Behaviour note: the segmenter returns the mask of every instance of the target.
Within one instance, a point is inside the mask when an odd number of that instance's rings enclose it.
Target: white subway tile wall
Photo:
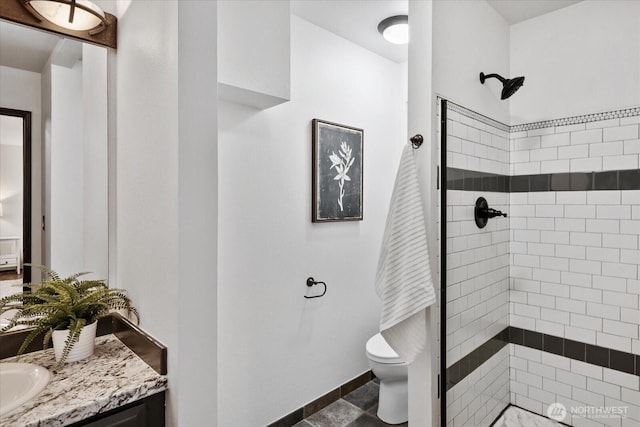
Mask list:
[[[481,229],[476,226],[474,219],[474,208],[477,197],[484,196],[493,208],[505,211],[508,207],[509,193],[483,193],[467,191],[450,191],[448,193],[448,204],[451,214],[448,219],[447,258],[447,367],[451,365],[475,349],[508,326],[509,312],[509,219],[500,217],[489,221],[486,227]]]
[[[447,427],[489,427],[504,409],[508,406],[510,397],[509,384],[509,362],[510,356],[508,344],[491,357],[479,368],[475,370],[452,388],[447,391]]]
[[[511,216],[509,264],[511,268],[510,281],[510,325],[637,354],[640,347],[640,296],[637,285],[640,260],[640,218],[633,219],[632,211],[640,208],[640,189],[584,192],[536,192],[511,194],[509,211]]]
[[[508,175],[510,170],[510,162],[509,157],[510,149],[509,132],[464,115],[455,111],[447,110],[447,167]]]
[[[510,325],[556,336],[640,355],[640,214],[640,190],[607,191],[584,191],[511,193],[510,198]],[[511,344],[510,375],[511,403],[545,416],[547,407],[554,402],[561,402],[567,407],[602,406],[620,406],[626,408],[625,417],[606,419],[587,419],[575,415],[564,423],[576,426],[640,426],[640,397],[638,376]],[[638,141],[640,136],[637,116],[552,128],[554,133],[540,135],[539,130],[519,132],[511,135],[511,175],[528,174],[540,167],[540,173],[590,172],[640,168]],[[540,137],[539,149],[533,142]]]
[[[501,193],[447,190],[447,348],[447,367],[459,360],[507,326],[512,326],[640,355],[640,190],[558,191]],[[468,117],[462,107],[456,106],[456,111],[447,111],[447,167],[514,176],[547,173],[590,172],[640,168],[640,117],[635,109],[626,117],[610,113],[597,114],[602,120],[571,118],[562,126],[518,125],[509,133],[491,121]],[[509,402],[544,416],[550,403],[559,402],[566,406],[613,405],[628,407],[626,418],[598,420],[576,416],[564,421],[573,426],[640,426],[640,377],[510,343],[447,392],[447,423],[452,426],[480,426],[494,408],[496,386],[502,391],[503,352],[509,348]],[[491,219],[485,229],[477,229],[473,217],[474,200],[484,196],[493,208],[508,212],[509,217]],[[493,388],[490,393],[483,392],[490,384]],[[469,406],[472,401],[482,406]]]
[[[640,126],[637,122],[638,116],[595,121],[584,124],[552,127],[515,132],[510,135],[511,175],[518,175],[544,173],[585,172],[640,168]]]
[[[575,426],[613,426],[620,427],[640,425],[640,385],[638,376],[570,359],[565,357],[515,344],[509,344],[510,358],[510,399],[511,403],[538,414],[546,415],[548,407],[554,403],[561,403],[567,408],[567,418],[562,422]],[[621,415],[608,418],[602,414],[585,415],[586,407],[618,407]]]
[[[510,194],[510,325],[564,338],[640,355],[640,190],[604,191],[549,191]],[[575,416],[563,422],[575,426],[640,426],[640,394],[637,376],[511,344],[510,375],[511,403],[542,415],[550,404],[558,401],[566,406],[622,406],[628,409],[625,417],[606,419],[587,419]],[[554,133],[540,134],[540,129],[511,133],[511,175],[541,173],[592,172],[639,168],[640,117],[634,116],[550,128]]]
[[[509,319],[509,218],[498,218],[490,220],[485,228],[481,229],[476,226],[474,219],[474,206],[478,197],[484,196],[492,208],[507,212],[509,205],[509,193],[460,191],[448,190],[447,195],[447,322],[446,326],[447,342],[446,362],[448,368],[507,327]],[[453,426],[489,426],[509,403],[509,367],[508,348],[505,347],[447,392],[448,397],[447,424]],[[509,175],[509,134],[503,130],[452,111],[447,111],[448,127],[447,154],[449,167]]]

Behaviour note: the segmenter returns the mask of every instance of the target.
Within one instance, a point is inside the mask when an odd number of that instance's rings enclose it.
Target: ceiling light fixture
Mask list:
[[[408,15],[397,15],[385,19],[379,23],[378,30],[387,41],[396,44],[407,44],[409,41],[409,36]]]
[[[25,7],[35,16],[46,20],[65,29],[76,31],[88,31],[92,36],[101,32],[106,28],[107,23],[104,12],[99,7],[89,0],[22,0]]]

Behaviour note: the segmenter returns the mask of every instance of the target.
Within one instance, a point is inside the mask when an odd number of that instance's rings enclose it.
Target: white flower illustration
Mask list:
[[[338,157],[334,150],[329,157],[332,163],[331,169],[336,168],[337,175],[333,179],[339,181],[339,191],[338,204],[342,212],[343,210],[343,204],[342,200],[344,195],[344,185],[345,181],[351,181],[351,178],[346,174],[354,163],[355,157],[352,157],[352,150],[347,143],[343,141],[341,144]]]

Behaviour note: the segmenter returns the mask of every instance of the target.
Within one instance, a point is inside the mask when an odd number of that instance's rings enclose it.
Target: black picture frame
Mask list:
[[[364,129],[353,127],[318,119],[312,119],[312,222],[363,221],[363,155]]]

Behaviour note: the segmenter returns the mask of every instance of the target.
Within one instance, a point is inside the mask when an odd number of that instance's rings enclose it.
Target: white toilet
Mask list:
[[[402,361],[397,354],[388,344],[379,332],[366,342],[366,352],[372,372],[380,381],[379,399],[377,416],[383,421],[389,424],[400,424],[408,421],[408,364]]]

